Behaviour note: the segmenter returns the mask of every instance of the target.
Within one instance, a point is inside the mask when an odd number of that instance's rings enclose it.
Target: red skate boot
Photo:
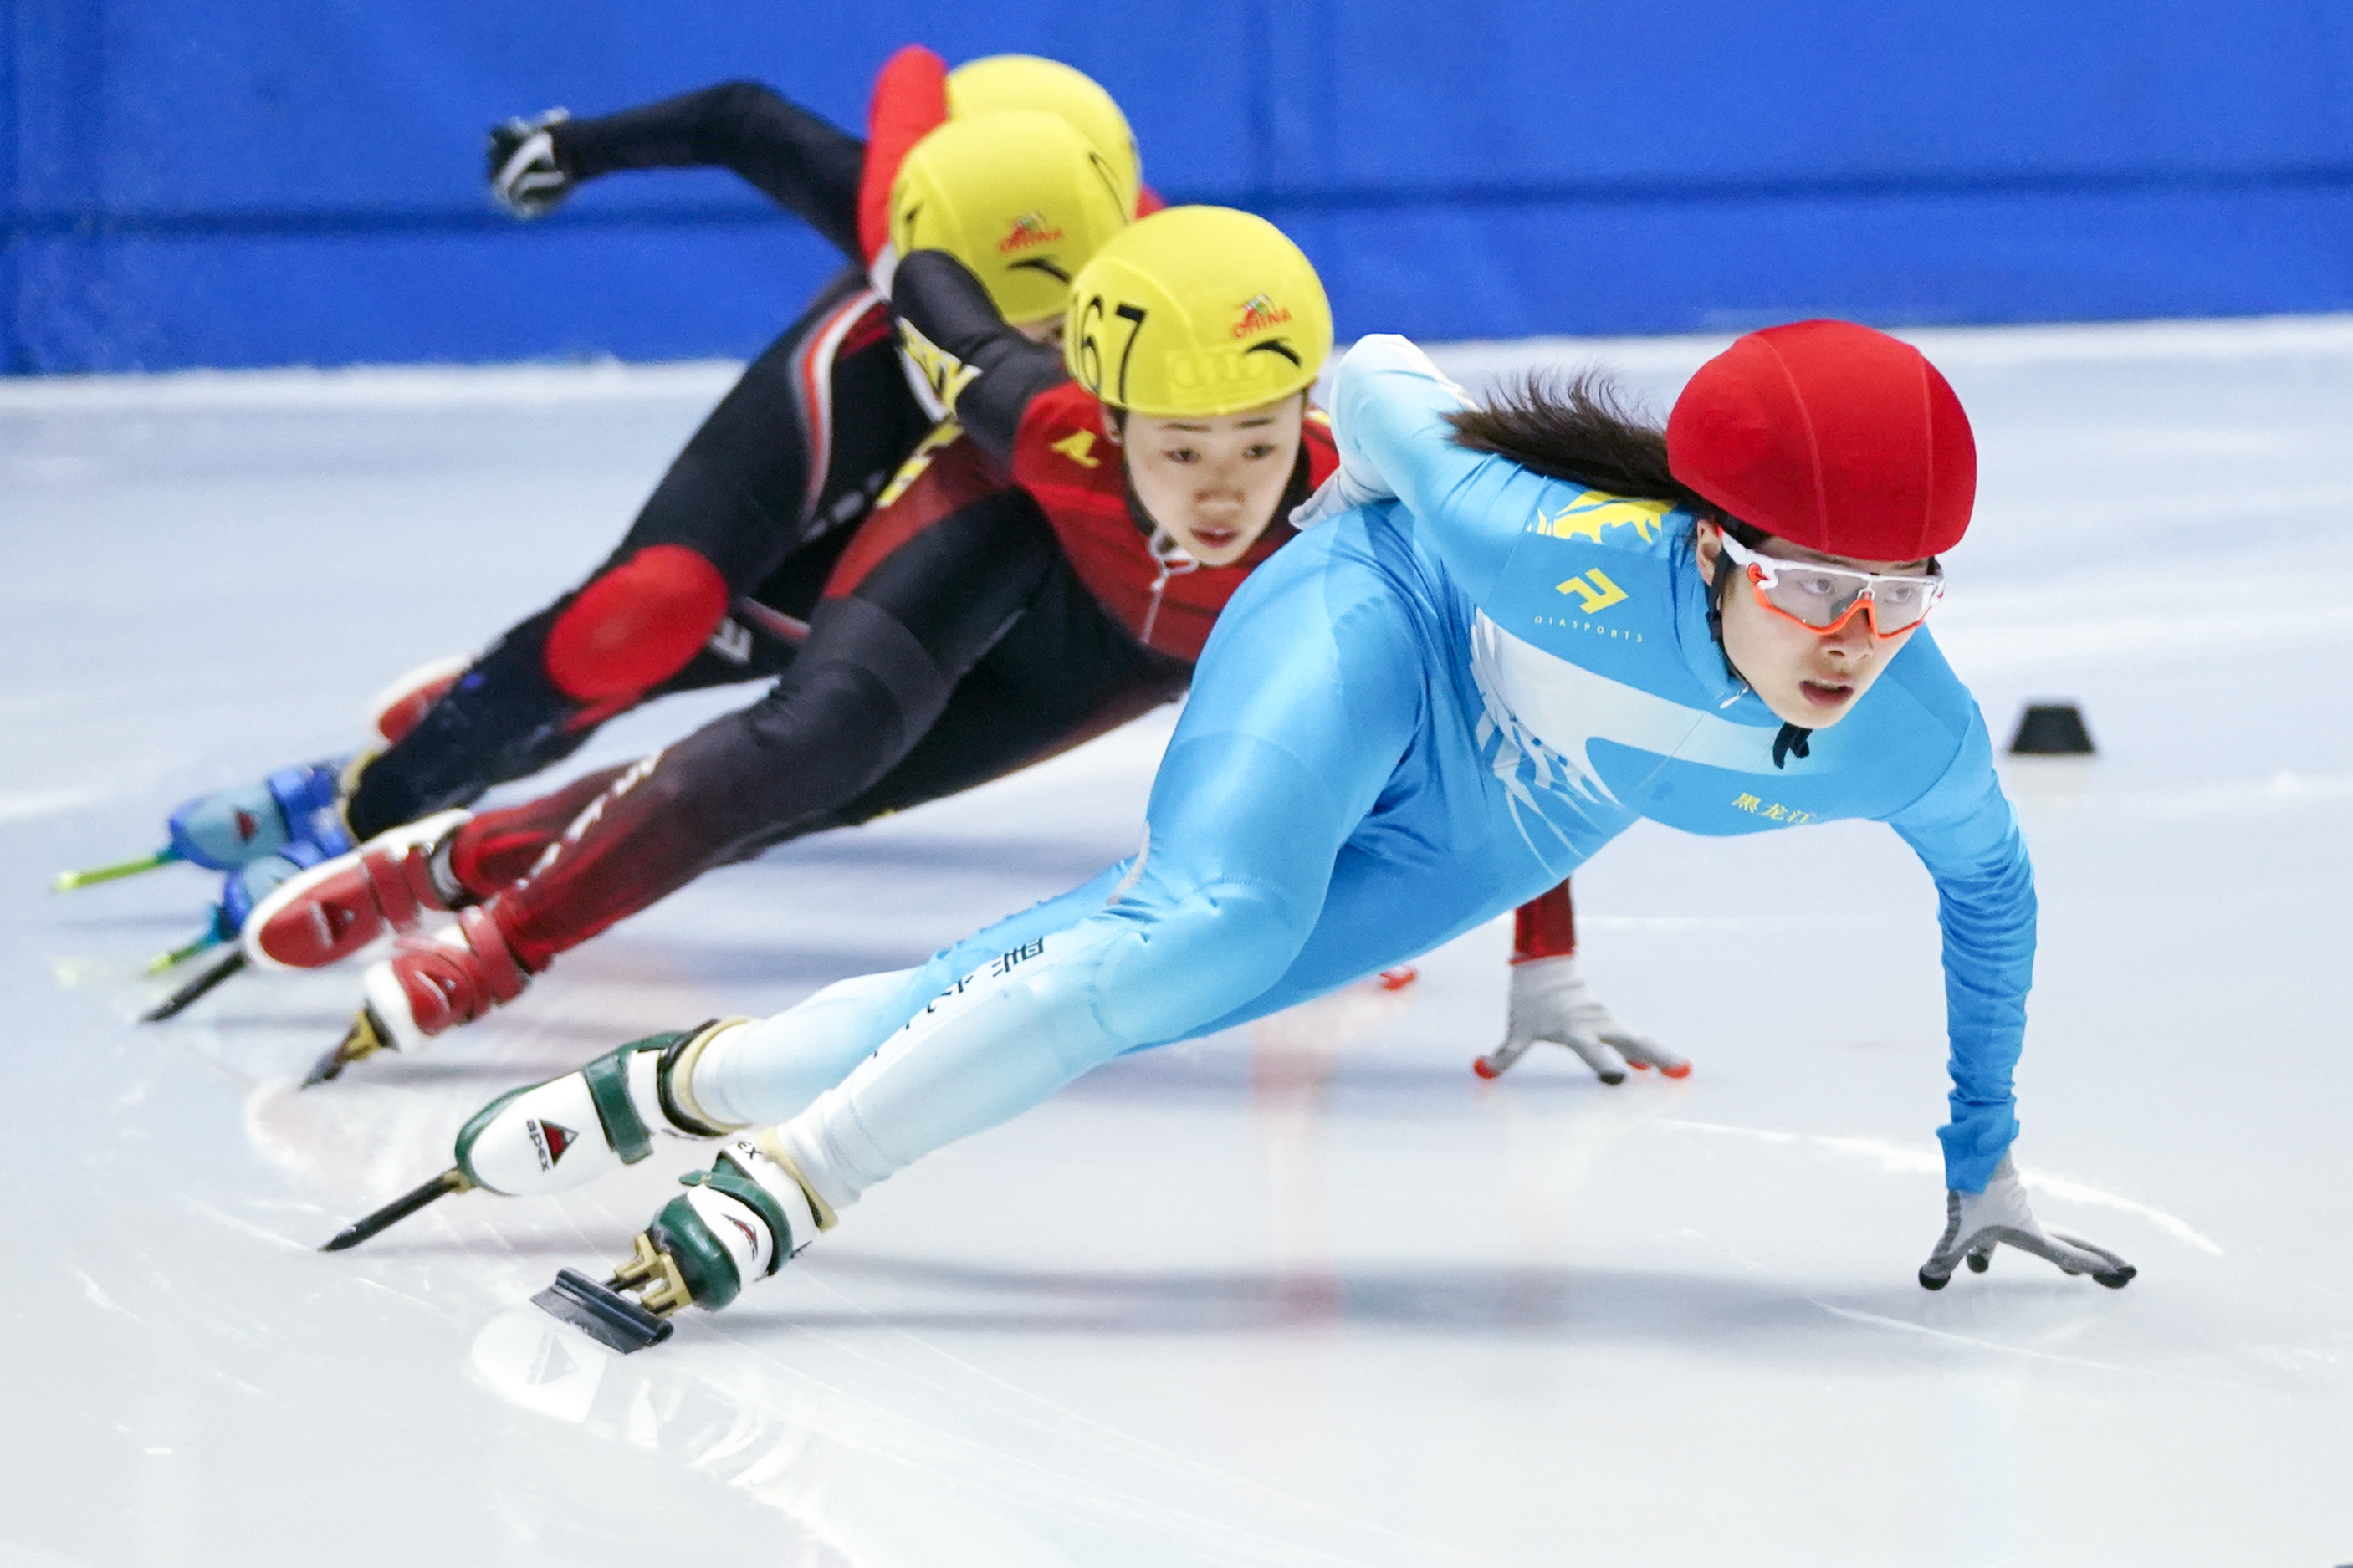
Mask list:
[[[412,1053],[423,1049],[433,1037],[477,1019],[523,993],[530,976],[514,956],[489,908],[478,905],[459,910],[459,923],[427,939],[409,938],[397,944],[391,958],[370,966],[363,981],[365,1002],[346,1037],[314,1068],[304,1087],[336,1077],[350,1063],[383,1049]]]
[[[386,831],[356,850],[291,877],[258,902],[242,928],[248,956],[264,968],[314,968],[350,956],[385,931],[404,936],[416,929],[425,910],[444,910],[488,898],[523,879],[571,826],[628,769],[617,765],[586,775],[533,801],[474,815],[453,809]]]
[[[248,958],[259,969],[306,969],[322,966],[353,955],[385,933],[404,934],[416,929],[426,910],[448,911],[455,890],[444,890],[432,864],[450,837],[471,817],[469,812],[451,809],[390,829],[353,851],[324,861],[285,880],[255,905],[241,931]]]

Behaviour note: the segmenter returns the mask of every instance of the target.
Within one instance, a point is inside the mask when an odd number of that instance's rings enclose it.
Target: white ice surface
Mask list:
[[[1931,890],[1891,834],[1851,824],[1725,843],[1637,829],[1578,878],[1588,968],[1618,1010],[1695,1058],[1691,1079],[1602,1089],[1557,1051],[1482,1086],[1467,1067],[1501,1032],[1503,927],[1432,955],[1408,993],[1352,992],[1231,1037],[1128,1060],[890,1184],[785,1275],[625,1362],[521,1305],[561,1265],[607,1266],[700,1152],[684,1146],[560,1203],[454,1198],[349,1255],[311,1250],[343,1223],[443,1167],[457,1124],[490,1095],[651,1029],[780,1006],[840,974],[899,964],[1126,851],[1165,721],[983,792],[723,872],[565,960],[512,1009],[429,1055],[293,1090],[356,1002],[353,971],[237,982],[173,1025],[139,1026],[139,961],[192,930],[209,889],[187,869],[51,898],[49,872],[147,848],[182,795],[349,744],[364,699],[410,663],[479,644],[597,561],[729,374],[725,367],[220,377],[0,386],[0,966],[11,1008],[0,1223],[10,1301],[0,1363],[0,1564],[757,1563],[874,1568],[997,1564],[2329,1564],[2353,1559],[2353,1198],[2347,1171],[2347,808],[2353,805],[2353,323],[2329,321],[1926,335],[1978,421],[1983,502],[1936,629],[2002,736],[2030,698],[2084,702],[2101,756],[2012,767],[2045,899],[2019,1147],[2046,1220],[2126,1254],[2141,1279],[2111,1293],[2014,1254],[1932,1296],[1912,1280],[1941,1223],[1942,1006]],[[1603,359],[1661,405],[1706,342],[1461,347],[1458,372]],[[580,765],[628,756],[743,696],[667,705],[611,727]]]

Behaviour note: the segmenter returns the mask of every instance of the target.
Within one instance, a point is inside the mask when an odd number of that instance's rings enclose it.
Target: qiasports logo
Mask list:
[[[1585,614],[1593,615],[1626,600],[1630,595],[1599,568],[1596,567],[1586,573],[1556,584],[1556,592],[1578,597]]]
[[[1290,321],[1293,314],[1288,309],[1277,306],[1269,294],[1261,293],[1252,297],[1240,307],[1242,313],[1241,321],[1231,329],[1231,335],[1238,339]]]
[[[1001,254],[1008,254],[1018,250],[1061,240],[1065,235],[1060,228],[1049,226],[1041,214],[1034,211],[1016,218],[1010,232],[997,243],[997,250]]]

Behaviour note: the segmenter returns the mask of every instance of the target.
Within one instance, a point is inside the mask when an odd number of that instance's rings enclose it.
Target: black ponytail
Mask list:
[[[1667,501],[1722,528],[1746,547],[1756,550],[1769,535],[1731,516],[1675,478],[1669,467],[1664,431],[1633,411],[1606,373],[1592,369],[1564,380],[1535,373],[1504,387],[1488,405],[1447,415],[1461,447],[1500,456],[1534,471],[1619,496]],[[1721,557],[1710,584],[1711,624],[1719,633],[1722,594],[1731,576]]]
[[[1589,370],[1565,380],[1535,374],[1506,386],[1485,406],[1449,414],[1459,445],[1504,458],[1535,472],[1620,496],[1667,501],[1704,518],[1716,519],[1720,510],[1675,479],[1669,468],[1664,431],[1630,409],[1618,388],[1603,372]]]

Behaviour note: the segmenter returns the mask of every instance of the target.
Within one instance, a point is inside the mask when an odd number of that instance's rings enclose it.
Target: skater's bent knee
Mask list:
[[[716,567],[699,552],[681,545],[657,544],[638,551],[628,562],[593,580],[560,614],[550,629],[543,656],[548,677],[560,690],[575,700],[595,701],[642,693],[681,669],[707,642],[726,613],[731,593]]]
[[[1183,1037],[1256,997],[1283,974],[1313,930],[1314,911],[1299,909],[1263,887],[1247,883],[1219,883],[1198,889],[1176,904],[1145,914],[1133,925],[1128,940],[1113,943],[1101,965],[1096,1009],[1103,1024],[1116,1035],[1134,1044]]]

